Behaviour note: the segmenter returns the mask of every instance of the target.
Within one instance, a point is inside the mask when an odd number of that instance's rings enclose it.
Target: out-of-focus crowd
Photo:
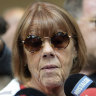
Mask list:
[[[16,29],[20,19],[21,19],[22,16],[24,12],[24,9],[22,8],[13,8],[6,10],[0,18],[0,90],[4,88],[11,80],[13,78],[12,73],[11,62],[12,64],[12,45]]]

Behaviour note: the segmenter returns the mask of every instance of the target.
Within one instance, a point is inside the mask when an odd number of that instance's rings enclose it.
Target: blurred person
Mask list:
[[[63,6],[74,18],[78,21],[82,15],[82,1],[84,0],[64,0],[64,6]]]
[[[4,18],[0,16],[0,36],[5,34],[7,29],[8,29],[8,25]]]
[[[12,66],[13,64],[12,70],[13,68],[14,79],[4,89],[0,91],[0,94],[6,96],[12,96],[17,92],[20,90],[20,85],[23,85],[25,89],[26,88],[34,88],[44,93],[48,96],[65,96],[64,91],[64,83],[67,78],[70,74],[79,72],[82,68],[84,65],[86,61],[86,47],[82,36],[78,26],[74,19],[64,9],[57,6],[53,4],[46,2],[36,2],[31,5],[25,12],[25,13],[22,18],[16,32],[15,39],[14,37],[13,49],[12,54],[13,52],[13,61]],[[8,94],[5,93],[10,93]]]
[[[8,22],[9,26],[8,31],[7,29],[6,35],[5,33],[2,37],[4,41],[7,45],[10,50],[12,50],[12,45],[15,32],[18,24],[24,12],[24,9],[22,8],[12,8],[7,10],[3,13],[3,15],[4,19]]]
[[[90,76],[92,80],[93,79],[95,82],[96,80],[96,43],[95,45],[96,41],[96,0],[66,0],[64,4],[65,4],[64,8],[71,14],[75,17],[78,18],[77,21],[81,30],[83,36],[85,41],[85,43],[87,47],[87,62],[81,72],[82,73]],[[75,6],[72,5],[78,5],[78,4],[80,5],[78,6],[77,7]],[[78,17],[78,13],[82,15],[79,15],[79,19]],[[79,4],[79,3],[80,2],[82,3]],[[77,9],[78,11],[78,12],[76,11]]]
[[[87,65],[83,68],[82,72],[86,74],[91,76],[91,78],[93,78],[96,82],[96,0],[83,0],[83,7],[82,14],[83,14],[81,18],[80,19],[80,23],[79,25],[81,29],[82,33],[84,37],[85,42],[87,47],[88,60],[88,64],[85,64]]]
[[[12,77],[11,63],[11,52],[7,47],[3,40],[2,40],[1,36],[6,33],[8,26],[7,22],[5,21],[3,17],[0,17],[0,89],[4,88],[9,82],[12,78],[11,75]]]

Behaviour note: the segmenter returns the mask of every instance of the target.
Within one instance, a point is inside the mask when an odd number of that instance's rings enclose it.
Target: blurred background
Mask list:
[[[38,1],[46,1],[57,4],[57,5],[62,6],[64,5],[64,0],[0,0],[0,14],[1,16],[4,12],[5,11],[11,8],[17,7],[21,7],[25,8],[30,4],[33,2]]]

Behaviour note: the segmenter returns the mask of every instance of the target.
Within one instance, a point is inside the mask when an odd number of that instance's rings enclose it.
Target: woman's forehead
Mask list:
[[[48,36],[46,37],[50,36],[49,37],[53,35],[51,34],[57,33],[59,31],[68,32],[69,28],[68,23],[64,17],[58,13],[58,12],[53,14],[52,12],[45,12],[44,10],[45,14],[41,12],[38,12],[34,14],[34,19],[32,16],[31,19],[30,25],[28,25],[28,31],[23,31],[26,37],[27,36],[32,34],[37,35],[38,35],[42,37],[43,36]]]
[[[43,24],[39,24],[35,23],[38,21],[34,22],[29,28],[29,31],[25,32],[25,37],[24,35],[25,38],[30,35],[36,35],[42,37],[50,37],[54,34],[58,32],[62,32],[67,33],[68,32],[66,27],[62,26],[64,27],[58,25],[58,24],[55,23],[50,25],[51,24],[46,24],[46,26],[43,22]],[[61,23],[60,25],[62,25]],[[63,23],[63,25],[64,25],[64,24]]]
[[[36,27],[38,28],[35,27],[33,28],[32,29],[27,35],[28,36],[30,35],[34,35],[42,37],[51,37],[55,34],[59,32],[63,32],[66,33],[68,32],[64,29],[62,29],[58,27],[56,29],[54,28],[51,29],[47,28],[44,29],[40,28]]]

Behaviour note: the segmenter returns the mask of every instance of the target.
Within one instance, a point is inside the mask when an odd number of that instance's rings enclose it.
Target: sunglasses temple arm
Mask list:
[[[25,41],[22,41],[22,43],[25,43]]]
[[[69,36],[70,39],[72,36]]]

